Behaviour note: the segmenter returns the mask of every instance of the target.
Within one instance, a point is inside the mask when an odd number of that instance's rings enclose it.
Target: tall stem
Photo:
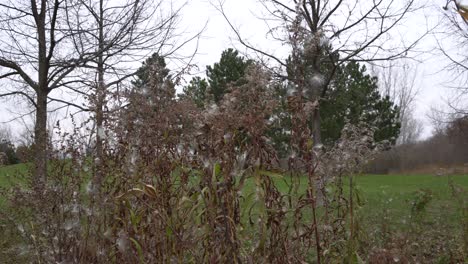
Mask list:
[[[95,164],[96,170],[95,179],[96,187],[100,190],[101,185],[103,176],[102,173],[102,165],[104,156],[103,145],[103,138],[104,130],[103,126],[104,120],[104,109],[105,97],[106,89],[104,81],[104,62],[102,50],[104,49],[104,19],[103,0],[101,0],[99,10],[99,19],[98,23],[99,31],[99,35],[97,69],[97,73],[98,77],[97,84],[95,112],[96,124],[96,157]]]

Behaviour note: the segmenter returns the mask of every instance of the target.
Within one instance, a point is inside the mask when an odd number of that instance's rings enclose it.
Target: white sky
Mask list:
[[[222,51],[230,47],[234,47],[245,53],[249,53],[236,39],[234,34],[222,16],[212,5],[209,0],[188,0],[188,4],[182,12],[180,27],[187,33],[196,33],[207,23],[206,28],[198,44],[198,52],[194,60],[199,67],[198,73],[194,70],[194,74],[204,74],[205,67],[219,60]],[[431,131],[430,124],[426,116],[431,105],[443,105],[441,98],[446,96],[450,92],[444,86],[451,79],[450,75],[442,71],[446,62],[437,52],[432,54],[416,57],[423,62],[418,68],[420,72],[417,82],[421,87],[421,93],[416,103],[417,107],[416,113],[425,123],[424,137],[430,136]],[[225,0],[225,7],[230,19],[239,30],[244,38],[268,51],[285,50],[276,42],[266,39],[266,33],[268,29],[264,23],[255,16],[261,14],[262,8],[255,0]],[[408,39],[416,36],[426,28],[426,24],[434,25],[439,23],[442,11],[441,7],[446,1],[433,0],[433,6],[420,11],[411,18],[405,21],[395,34],[394,39]],[[0,122],[11,118],[11,114],[5,109],[15,110],[15,105],[4,101],[0,101]],[[417,49],[422,50],[429,50],[436,47],[435,36],[428,36]],[[190,54],[195,46],[195,42],[184,48],[183,53]],[[184,0],[175,0],[176,4]],[[424,3],[431,2],[420,0]]]

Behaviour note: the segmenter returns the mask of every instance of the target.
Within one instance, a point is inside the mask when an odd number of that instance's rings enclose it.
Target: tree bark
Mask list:
[[[35,127],[34,131],[35,143],[34,147],[35,153],[34,163],[35,173],[35,179],[37,188],[42,188],[47,180],[47,163],[48,157],[47,116],[47,93],[43,91],[39,90],[37,94],[37,98],[36,102],[37,106],[36,112]]]
[[[38,85],[36,89],[36,106],[35,135],[35,177],[38,184],[36,185],[39,189],[46,183],[47,179],[48,140],[47,133],[47,99],[49,91],[48,90],[48,79],[49,63],[47,57],[47,44],[45,19],[46,9],[46,2],[43,0],[41,3],[41,8],[39,13],[36,6],[33,6],[33,12],[35,15],[35,19],[37,28],[38,40]]]
[[[315,146],[319,146],[322,144],[321,135],[321,121],[319,105],[314,111],[312,117],[312,127],[313,145]]]

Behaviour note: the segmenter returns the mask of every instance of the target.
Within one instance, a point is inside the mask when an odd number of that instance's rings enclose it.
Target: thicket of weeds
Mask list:
[[[9,263],[298,263],[401,263],[427,259],[412,255],[412,244],[384,228],[385,222],[381,219],[383,243],[380,248],[373,244],[376,239],[362,224],[360,209],[362,198],[356,188],[352,177],[344,177],[356,172],[379,148],[372,142],[373,131],[363,125],[355,126],[347,125],[335,146],[327,150],[320,146],[314,147],[307,124],[308,118],[316,106],[298,94],[288,97],[288,110],[292,120],[291,141],[289,145],[288,170],[281,169],[279,158],[267,133],[273,125],[271,119],[276,103],[270,93],[271,79],[267,72],[255,64],[250,69],[244,85],[227,94],[221,104],[201,110],[186,101],[172,99],[171,91],[157,80],[149,84],[150,92],[129,94],[130,106],[106,117],[105,128],[97,132],[105,134],[104,157],[97,161],[86,154],[83,149],[85,137],[80,137],[80,125],[70,134],[55,129],[61,136],[59,152],[67,154],[67,159],[55,159],[51,164],[47,186],[41,189],[34,188],[31,174],[25,175],[29,185],[20,185],[2,192],[9,200],[2,210],[2,262]],[[421,218],[427,198],[422,194],[414,203],[414,214]],[[288,191],[279,191],[275,182],[288,177]],[[255,190],[247,191],[246,180],[255,182]],[[460,204],[464,211],[466,233],[466,201]],[[462,254],[448,260],[463,261]],[[305,174],[308,181],[300,183],[298,179]],[[300,184],[307,184],[306,192],[300,191]],[[102,180],[93,180],[96,173],[103,176]],[[158,69],[153,69],[153,76],[157,78]],[[454,196],[461,197],[454,186]]]

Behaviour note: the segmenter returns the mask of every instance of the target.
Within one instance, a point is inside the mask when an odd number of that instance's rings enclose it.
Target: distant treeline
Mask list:
[[[442,168],[449,169],[445,172],[454,173],[465,173],[468,169],[468,115],[452,120],[443,130],[438,132],[429,139],[411,144],[399,145],[390,150],[383,153],[374,160],[369,163],[366,170],[369,173],[373,173],[384,174],[396,172],[409,172],[413,171],[430,172]]]

